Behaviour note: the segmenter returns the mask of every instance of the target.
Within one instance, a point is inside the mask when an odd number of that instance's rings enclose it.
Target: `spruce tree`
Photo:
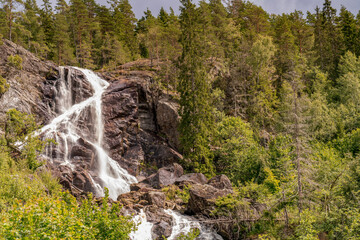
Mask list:
[[[343,6],[340,11],[339,22],[339,27],[341,28],[342,36],[343,42],[344,40],[345,49],[354,53],[356,52],[356,48],[358,44],[357,39],[357,24],[354,15]]]
[[[207,70],[205,65],[204,52],[206,49],[203,48],[202,40],[204,36],[201,35],[201,26],[199,23],[199,11],[191,0],[181,0],[181,11],[180,20],[182,33],[181,34],[181,42],[183,50],[179,65],[180,69],[179,78],[179,85],[178,90],[180,93],[180,114],[181,116],[180,129],[182,147],[186,157],[193,161],[189,167],[198,172],[204,172],[211,175],[213,172],[213,168],[210,153],[210,139],[214,126],[214,122],[212,114],[212,109],[209,103],[210,91],[210,87],[207,78]]]

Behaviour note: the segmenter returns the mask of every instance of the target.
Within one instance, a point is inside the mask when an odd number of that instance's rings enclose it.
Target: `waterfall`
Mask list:
[[[196,238],[198,239],[209,240],[207,239],[216,240],[222,240],[223,238],[219,235],[210,229],[203,225],[201,225],[197,219],[187,216],[181,215],[181,214],[169,209],[163,211],[171,216],[173,220],[172,233],[168,240],[175,240],[182,234],[186,235],[187,234],[193,229],[198,229],[200,233],[200,235]]]
[[[141,209],[139,214],[133,217],[133,221],[137,224],[138,224],[137,229],[136,231],[131,233],[130,235],[130,239],[133,240],[152,240],[152,230],[153,224],[147,221],[146,215],[143,210],[144,209]]]
[[[102,146],[104,134],[104,125],[102,117],[102,96],[109,84],[94,73],[89,70],[72,67],[65,68],[60,66],[60,77],[56,93],[56,110],[59,115],[55,118],[47,125],[42,128],[38,133],[46,139],[54,139],[56,143],[48,146],[44,154],[47,159],[58,164],[68,166],[72,171],[76,170],[76,164],[72,162],[71,153],[72,147],[76,145],[81,138],[83,142],[89,143],[95,153],[95,165],[92,169],[88,169],[90,179],[95,189],[91,190],[98,196],[104,196],[104,188],[109,188],[109,197],[115,201],[119,195],[130,191],[130,185],[137,182],[136,178],[128,173],[125,169],[121,168],[117,162],[111,159]],[[188,234],[192,228],[198,228],[201,233],[198,239],[222,239],[219,235],[202,226],[196,219],[184,216],[171,210],[164,211],[173,218],[173,223],[172,234],[168,240],[175,239],[181,233]],[[74,95],[71,72],[73,68],[83,73],[94,91],[93,95],[79,103],[73,103]],[[142,209],[139,214],[132,218],[138,225],[138,230],[130,234],[130,239],[135,240],[151,240],[153,224],[147,221],[145,212]],[[65,74],[67,68],[69,72]]]
[[[71,160],[70,153],[71,147],[75,145],[80,138],[92,145],[96,153],[96,167],[89,172],[95,187],[94,191],[97,196],[104,196],[103,188],[109,188],[109,197],[116,200],[119,195],[130,191],[130,184],[137,182],[135,177],[129,174],[125,169],[121,168],[117,162],[110,158],[102,147],[102,142],[104,133],[102,117],[102,96],[109,84],[90,70],[75,68],[83,73],[90,84],[94,91],[92,96],[77,104],[72,104],[73,94],[72,89],[71,74],[72,68],[68,68],[70,72],[65,76],[65,69],[61,66],[60,71],[59,86],[57,90],[56,103],[59,115],[55,118],[47,125],[42,128],[39,132],[47,139],[55,139],[56,145],[53,144],[46,149],[45,155],[52,161],[55,159],[61,165],[68,165],[73,171],[75,167]],[[79,122],[87,122],[88,129],[84,129],[84,126],[79,125]],[[90,116],[90,118],[83,120],[84,116]]]

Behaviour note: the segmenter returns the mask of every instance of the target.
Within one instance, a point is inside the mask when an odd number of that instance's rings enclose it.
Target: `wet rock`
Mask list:
[[[138,183],[132,184],[131,183],[130,190],[133,191],[138,191],[142,189],[150,189],[151,187],[151,186],[143,182]]]
[[[73,174],[73,185],[82,190],[86,192],[94,192],[95,190],[95,189],[91,180],[91,178],[87,172],[85,171],[75,171]]]
[[[82,146],[80,146],[76,145],[72,147],[70,157],[72,158],[77,157],[90,158],[90,160],[93,156],[93,152],[89,149],[86,148]]]
[[[168,237],[171,236],[172,230],[172,217],[169,215],[165,213],[163,209],[159,209],[152,207],[147,209],[149,210],[146,213],[147,219],[148,221],[153,223],[154,225],[152,231],[152,238],[155,239],[162,239],[162,236]]]
[[[104,127],[105,131],[104,136],[104,146],[112,158],[117,161],[120,165],[133,175],[139,175],[141,172],[148,176],[154,173],[153,168],[160,168],[180,161],[183,157],[171,147],[173,142],[161,129],[165,130],[166,126],[171,126],[170,122],[165,123],[161,122],[170,120],[166,117],[167,101],[163,100],[160,106],[156,96],[157,93],[149,88],[152,78],[146,75],[135,73],[121,75],[116,77],[112,75],[114,73],[102,73],[111,81],[110,85],[103,96],[103,105]],[[140,168],[144,162],[147,168]],[[173,129],[177,135],[177,129],[172,126]],[[176,114],[174,107],[172,115]],[[160,118],[156,115],[160,113]],[[169,134],[173,130],[169,130]]]
[[[58,74],[58,69],[56,65],[49,61],[41,61],[33,54],[22,47],[10,41],[3,39],[3,43],[0,47],[0,73],[2,77],[6,79],[10,87],[8,91],[0,97],[0,118],[3,117],[7,110],[14,108],[20,111],[35,115],[39,123],[43,124],[53,117],[53,114],[48,106],[41,101],[44,95],[42,89],[43,83],[47,81],[47,77],[52,78],[57,78]],[[22,59],[22,69],[16,68],[8,63],[8,57],[14,55],[19,55]],[[46,94],[51,94],[48,90]]]
[[[158,168],[169,165],[169,164],[176,163],[180,162],[183,158],[182,155],[177,152],[173,149],[166,145],[151,145],[144,147],[146,150],[145,154],[146,158],[146,161],[152,165],[157,167]]]

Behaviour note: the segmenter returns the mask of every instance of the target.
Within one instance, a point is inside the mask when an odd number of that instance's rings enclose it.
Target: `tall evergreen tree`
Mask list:
[[[340,32],[336,25],[336,10],[331,5],[331,0],[325,0],[322,11],[317,7],[315,15],[312,19],[315,32],[314,52],[316,53],[316,63],[320,66],[321,70],[329,73],[329,78],[335,79],[337,75],[337,67],[338,61],[343,50],[343,43]]]
[[[5,14],[6,31],[8,39],[11,41],[13,40],[13,27],[14,29],[16,15],[18,15],[18,13],[17,11],[19,6],[23,3],[22,0],[1,0],[2,6],[4,10]]]
[[[89,68],[93,67],[93,62],[91,58],[92,48],[91,50],[90,34],[89,29],[91,24],[87,7],[83,0],[72,0],[71,3],[70,9],[72,16],[72,25],[71,25],[75,47],[76,58],[81,67],[89,67]]]
[[[248,118],[255,128],[269,131],[274,126],[274,122],[276,115],[277,98],[274,86],[274,82],[275,78],[273,77],[275,70],[273,63],[273,59],[276,49],[270,37],[265,37],[259,36],[259,39],[254,44],[250,52],[251,53],[247,60],[251,70],[251,82],[249,90],[249,96]]]
[[[57,2],[56,9],[57,11],[54,17],[55,32],[54,37],[54,49],[55,47],[54,55],[54,59],[58,65],[69,65],[74,63],[74,55],[72,46],[71,48],[71,43],[69,31],[70,31],[69,16],[69,7],[65,1],[66,0],[58,0]]]
[[[342,34],[342,38],[344,42],[345,48],[345,50],[350,51],[354,53],[356,53],[356,46],[358,45],[357,38],[357,24],[355,18],[355,16],[343,6],[340,11],[339,22],[339,26],[341,30]]]
[[[212,109],[209,104],[210,88],[207,78],[207,70],[205,65],[204,52],[207,50],[203,48],[201,31],[199,10],[191,0],[181,0],[181,11],[180,20],[182,33],[181,36],[181,42],[183,50],[179,65],[180,69],[179,80],[179,85],[178,89],[180,93],[180,113],[181,117],[180,130],[182,146],[186,157],[190,158],[192,162],[191,167],[196,171],[204,172],[210,174],[214,173],[209,148],[211,133],[214,127],[212,113]]]
[[[131,6],[128,0],[113,0],[109,3],[111,3],[111,7],[113,11],[113,18],[115,29],[115,33],[118,37],[118,40],[124,42],[126,46],[130,51],[134,60],[138,53],[138,44],[135,31],[136,25],[136,19]]]

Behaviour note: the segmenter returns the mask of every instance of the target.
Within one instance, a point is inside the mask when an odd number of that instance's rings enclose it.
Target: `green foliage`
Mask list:
[[[12,55],[8,56],[7,60],[9,65],[16,68],[20,70],[22,69],[22,65],[23,59],[18,55]]]
[[[181,240],[195,240],[200,234],[200,233],[199,229],[192,229],[188,234],[184,235],[185,234],[180,234],[180,236],[176,239]]]
[[[48,0],[39,8],[35,0],[17,1],[3,0],[0,15],[0,34],[31,51],[41,58],[55,61],[60,65],[78,65],[90,68],[111,70],[140,56],[150,59],[155,82],[175,100],[179,99],[181,120],[180,127],[181,146],[179,150],[184,156],[185,170],[202,172],[209,176],[222,173],[227,174],[237,189],[235,194],[218,199],[215,216],[229,218],[233,224],[231,233],[234,239],[258,238],[269,239],[313,239],[320,233],[326,233],[330,239],[359,239],[358,212],[360,193],[360,167],[359,162],[360,144],[360,80],[360,13],[356,17],[343,6],[338,15],[329,0],[325,0],[322,6],[306,16],[300,11],[279,15],[270,15],[260,7],[249,1],[233,0],[226,7],[220,0],[200,1],[198,6],[189,0],[181,0],[181,16],[176,16],[173,10],[161,9],[159,15],[154,17],[148,9],[140,20],[135,19],[129,0],[111,0],[108,8],[86,0],[58,1],[54,10]],[[88,202],[88,210],[74,212],[74,216],[63,210],[71,223],[67,225],[61,216],[44,215],[44,226],[37,224],[35,214],[58,213],[58,205],[73,210],[76,205],[65,196],[57,196],[60,187],[47,171],[38,169],[42,162],[38,155],[45,145],[32,133],[38,129],[34,117],[11,109],[6,115],[0,141],[0,206],[11,213],[1,212],[6,227],[16,226],[15,230],[2,232],[11,238],[20,238],[30,232],[29,238],[49,238],[53,235],[37,237],[36,228],[42,229],[47,224],[60,233],[52,238],[114,238],[116,220],[95,222],[94,217],[113,219],[107,215],[97,216],[100,210]],[[188,186],[183,189],[172,187],[163,188],[169,200],[180,199],[186,203],[189,197]],[[8,66],[22,69],[22,59],[17,55],[8,56]],[[29,217],[34,223],[23,222],[28,230],[15,223],[12,214]],[[0,96],[10,87],[4,78],[0,78]],[[254,217],[257,221],[243,223],[244,216]],[[66,230],[71,235],[60,235]],[[118,238],[127,238],[119,233]],[[18,198],[23,202],[16,205]]]
[[[215,137],[215,144],[217,147],[214,154],[215,164],[218,171],[229,176],[233,183],[238,184],[244,183],[250,181],[262,182],[265,176],[264,171],[264,161],[266,153],[262,147],[255,141],[253,132],[248,123],[246,123],[238,117],[224,117],[217,125],[217,129]]]
[[[35,135],[34,131],[38,129],[35,119],[33,115],[29,115],[25,113],[20,112],[14,109],[10,109],[7,113],[7,118],[5,124],[5,133],[3,141],[6,148],[10,151],[12,156],[19,162],[23,162],[29,170],[35,170],[42,165],[42,162],[38,160],[38,154],[43,151],[43,150],[47,142],[42,141],[39,136]]]
[[[130,217],[119,216],[120,207],[115,204],[108,208],[108,197],[104,198],[101,207],[92,202],[92,196],[82,202],[80,208],[75,198],[67,193],[63,193],[56,197],[35,197],[25,202],[17,201],[9,207],[7,211],[1,212],[0,217],[1,226],[0,227],[0,236],[5,239],[23,238],[38,239],[124,239],[128,239],[128,236],[135,226]]]
[[[8,206],[15,203],[16,201],[20,201],[25,202],[29,200],[35,196],[45,196],[44,191],[45,189],[42,184],[37,177],[24,170],[20,171],[13,170],[13,168],[9,168],[1,171],[0,180],[0,212],[3,212],[4,209],[7,209]]]
[[[189,199],[190,199],[190,195],[189,191],[191,187],[191,185],[186,185],[181,189],[178,187],[174,185],[170,185],[161,189],[161,191],[165,193],[166,195],[166,199],[170,201],[174,201],[177,199],[175,198],[180,198],[184,203],[188,203]]]
[[[266,174],[266,177],[263,184],[267,187],[272,194],[274,194],[280,191],[280,189],[279,185],[280,181],[277,179],[275,177],[271,170],[269,168],[265,168],[264,170]]]
[[[200,31],[201,28],[199,12],[195,5],[189,0],[183,0],[181,9],[180,22],[182,32],[180,41],[183,47],[183,51],[179,61],[179,66],[180,70],[178,80],[179,81],[178,90],[180,94],[180,111],[181,121],[179,126],[180,138],[185,156],[189,158],[192,162],[189,168],[197,172],[201,172],[205,173],[209,176],[213,175],[213,171],[212,158],[210,150],[210,140],[214,127],[214,120],[212,114],[212,107],[208,101],[210,94],[210,89],[204,55],[205,50],[202,44],[203,36]]]
[[[317,232],[314,226],[315,220],[316,222],[316,218],[313,214],[313,213],[308,210],[305,210],[300,216],[300,222],[295,231],[296,237],[296,239],[307,240],[316,240],[318,239]]]
[[[61,185],[59,184],[59,180],[53,176],[49,170],[44,169],[36,173],[46,189],[47,192],[52,195],[56,195],[59,192],[61,192]]]
[[[0,78],[0,96],[4,94],[8,90],[10,86],[7,82],[6,79],[4,79],[1,75]]]

